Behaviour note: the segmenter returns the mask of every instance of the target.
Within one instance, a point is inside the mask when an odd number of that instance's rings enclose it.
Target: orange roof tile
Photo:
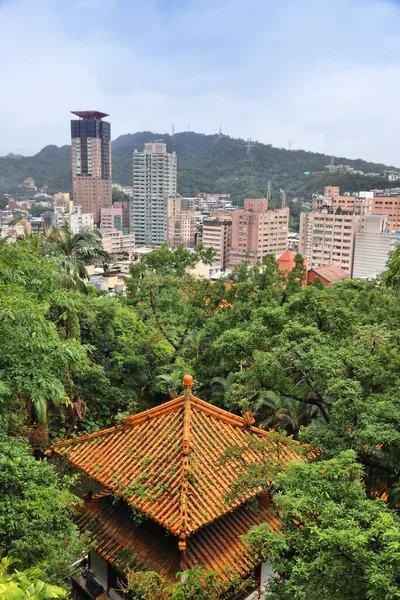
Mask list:
[[[128,418],[121,424],[112,428],[66,441],[55,443],[52,448],[55,453],[66,457],[70,463],[150,517],[167,530],[183,539],[236,507],[255,494],[254,489],[242,498],[227,502],[226,498],[239,472],[233,463],[219,464],[220,456],[231,446],[247,446],[250,433],[259,437],[268,437],[270,433],[253,427],[247,430],[245,419],[218,408],[193,396],[188,395],[177,398],[152,409]],[[299,457],[282,443],[279,451],[289,460]],[[252,462],[261,458],[253,452],[248,457]]]
[[[166,535],[161,527],[148,520],[139,525],[135,525],[127,505],[123,502],[115,503],[110,495],[101,494],[86,503],[76,522],[82,531],[89,531],[95,544],[95,550],[108,562],[126,572],[132,567],[136,570],[155,570],[171,581],[175,581],[175,575],[181,569],[180,554],[176,540],[172,535]],[[200,530],[189,538],[185,556],[185,567],[190,568],[199,565],[216,571],[228,580],[232,574],[242,577],[249,573],[256,565],[241,536],[245,535],[252,526],[267,522],[272,531],[279,526],[279,520],[269,499],[263,496],[260,500],[259,507],[251,509],[242,506],[215,521],[211,525]]]

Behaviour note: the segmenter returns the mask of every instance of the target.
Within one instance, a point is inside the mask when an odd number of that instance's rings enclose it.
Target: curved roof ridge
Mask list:
[[[197,405],[199,408],[218,419],[220,419],[232,425],[236,425],[243,428],[246,424],[245,418],[242,416],[236,415],[224,409],[218,407],[195,396],[192,396],[191,399],[195,407]],[[264,435],[268,435],[269,431],[261,429],[257,427],[251,426],[248,430],[256,434]]]

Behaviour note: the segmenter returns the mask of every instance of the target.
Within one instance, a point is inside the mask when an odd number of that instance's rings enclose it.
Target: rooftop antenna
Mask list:
[[[246,154],[249,155],[251,154],[251,149],[255,144],[255,143],[251,141],[253,140],[250,138],[249,137],[246,143]]]
[[[271,200],[271,181],[269,180],[267,185],[267,189],[266,198],[269,204]]]
[[[280,189],[281,197],[281,208],[285,208],[286,206],[286,193],[284,189]]]

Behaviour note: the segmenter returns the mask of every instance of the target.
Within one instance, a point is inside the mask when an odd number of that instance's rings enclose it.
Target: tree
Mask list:
[[[274,497],[274,502],[278,508],[281,521],[280,529],[274,532],[264,525],[253,528],[245,538],[259,562],[269,559],[276,574],[269,586],[273,598],[285,600],[319,600],[323,598],[329,600],[389,600],[400,596],[400,520],[380,499],[371,500],[366,497],[362,482],[362,469],[355,461],[355,452],[347,451],[329,460],[311,463],[293,462],[288,465],[287,471],[276,478],[278,492]]]
[[[1,475],[0,496],[0,555],[9,555],[19,560],[23,569],[34,567],[41,568],[47,580],[55,584],[71,572],[71,566],[77,559],[85,548],[84,542],[79,537],[77,528],[71,519],[79,502],[78,498],[69,491],[70,479],[59,477],[52,466],[44,461],[36,460],[33,456],[29,445],[24,438],[12,438],[0,434],[0,471]]]
[[[386,265],[386,269],[382,275],[382,280],[385,285],[397,291],[400,289],[400,248],[398,244],[394,249],[389,252],[388,260]]]
[[[88,279],[86,267],[87,265],[99,260],[105,263],[109,261],[109,257],[102,247],[101,234],[99,230],[87,228],[82,230],[78,233],[73,233],[69,224],[66,222],[59,227],[52,228],[46,235],[46,249],[52,254],[58,257],[59,262],[61,269],[71,276],[77,287],[82,291],[86,291],[83,281]]]
[[[24,571],[19,571],[15,569],[11,570],[16,561],[7,557],[3,557],[0,562],[0,600],[45,600],[66,598],[67,594],[66,590],[57,586],[51,585],[41,580],[42,574],[41,570],[36,568],[31,568]]]

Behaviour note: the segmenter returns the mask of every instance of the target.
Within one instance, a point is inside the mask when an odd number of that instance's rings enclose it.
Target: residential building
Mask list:
[[[102,242],[104,250],[115,260],[131,259],[133,255],[135,247],[135,237],[133,233],[128,233],[124,234],[122,231],[114,230],[102,236]]]
[[[178,194],[168,197],[167,202],[167,219],[171,218],[170,217],[178,215],[181,211],[188,212],[193,212],[193,209],[182,208],[182,197]]]
[[[301,213],[300,218],[299,251],[307,260],[309,268],[318,267],[333,264],[350,273],[352,269],[353,254],[355,237],[356,232],[359,230],[361,219],[359,215],[349,214],[310,212],[312,213]]]
[[[195,246],[196,238],[196,213],[189,211],[183,211],[174,216],[170,216],[168,220],[168,244],[171,246],[175,246],[182,244],[188,248],[192,248]]]
[[[129,233],[129,203],[125,202],[117,202],[110,207],[102,208],[101,211],[101,222],[100,229],[103,234],[107,234],[114,231],[121,231],[125,233]]]
[[[82,213],[82,206],[74,206],[72,201],[68,201],[66,206],[56,206],[54,209],[54,225],[58,226],[58,227],[67,222],[73,234],[78,233],[83,229],[94,227],[93,213]]]
[[[263,257],[269,254],[279,255],[287,249],[288,243],[289,221],[289,208],[285,208],[274,210],[268,210],[268,201],[264,199],[250,199],[244,201],[244,210],[232,211],[232,241],[229,255],[229,263],[231,267],[246,262],[252,265],[262,261]]]
[[[168,153],[166,143],[157,140],[145,144],[143,152],[133,152],[133,195],[131,205],[131,228],[135,234],[137,243],[158,246],[167,241],[168,229],[168,198],[177,196],[177,161],[176,152]]]
[[[202,236],[202,242],[205,248],[212,248],[216,250],[215,262],[219,264],[221,270],[225,270],[228,266],[229,254],[229,249],[231,245],[232,237],[232,216],[227,214],[225,218],[203,219]]]
[[[70,194],[66,192],[59,192],[54,194],[53,199],[53,205],[54,209],[61,207],[64,207],[66,210],[69,206],[70,201],[71,203]]]
[[[247,450],[250,438],[268,443],[271,433],[254,427],[252,415],[237,416],[195,397],[192,392],[192,376],[185,375],[183,395],[142,413],[127,417],[114,427],[54,443],[49,453],[63,458],[93,481],[93,488],[101,486],[103,492],[84,498],[77,520],[80,531],[89,531],[92,544],[89,556],[89,568],[103,589],[92,595],[98,597],[103,590],[115,598],[118,592],[117,581],[123,579],[132,567],[132,555],[139,569],[155,571],[174,584],[177,573],[201,564],[206,570],[212,570],[228,581],[234,577],[243,578],[255,571],[258,590],[245,599],[258,597],[272,571],[268,561],[263,563],[248,547],[243,538],[251,527],[263,523],[272,531],[278,531],[279,519],[269,494],[263,494],[252,488],[238,498],[228,499],[227,493],[240,476],[246,475],[237,460],[228,460],[221,466],[218,461],[233,445]],[[288,462],[300,458],[286,443],[279,442],[280,461]],[[72,584],[82,592],[87,591],[87,580],[74,575]],[[253,463],[265,460],[262,452],[252,452]],[[134,519],[132,509],[146,518],[141,521]],[[250,504],[249,499],[259,500]]]
[[[400,196],[391,197],[393,196],[373,196],[372,203],[372,214],[377,215],[387,215],[387,226],[389,231],[400,231]]]
[[[342,269],[335,265],[325,265],[327,266],[315,267],[311,269],[307,272],[307,283],[313,283],[319,281],[324,285],[328,287],[332,284],[338,281],[345,279],[350,278],[350,274],[346,271]]]
[[[71,120],[71,146],[73,193],[74,206],[82,206],[82,213],[93,213],[95,225],[100,225],[101,215],[101,208],[112,206],[112,177],[111,154],[111,132],[110,123],[102,120],[108,114],[96,111],[73,111],[71,113],[81,118],[77,120]]]
[[[389,253],[400,241],[400,235],[395,233],[388,233],[387,224],[388,219],[387,215],[368,215],[365,220],[364,230],[356,233],[352,276],[356,279],[362,278],[373,279],[378,275],[384,271],[388,258]]]

